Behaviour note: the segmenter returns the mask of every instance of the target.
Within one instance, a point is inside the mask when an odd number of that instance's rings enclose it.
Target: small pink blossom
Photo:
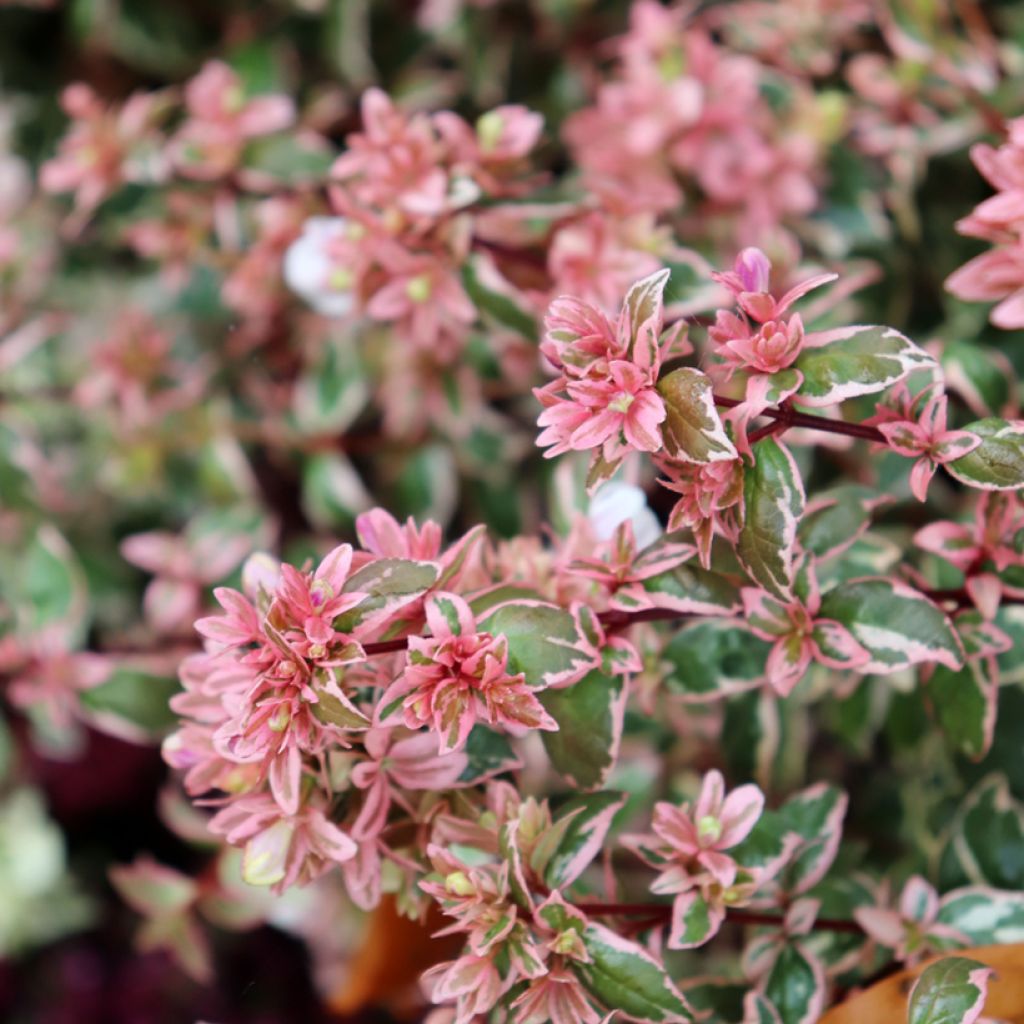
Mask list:
[[[478,632],[474,615],[464,600],[453,594],[439,593],[426,602],[426,615],[431,637],[409,637],[409,658],[403,673],[381,698],[381,708],[387,709],[399,701],[407,727],[429,726],[438,736],[440,753],[461,749],[478,719],[496,725],[552,730],[558,728],[526,683],[523,674],[511,675],[507,672],[508,650],[507,638]]]
[[[209,827],[212,832],[223,836],[229,844],[244,847],[242,875],[249,884],[271,886],[279,893],[293,884],[306,885],[335,864],[345,863],[356,855],[356,845],[348,835],[331,822],[323,810],[309,803],[290,815],[284,814],[271,796],[265,793],[254,793],[237,798],[210,819]]]
[[[891,449],[899,454],[916,460],[910,475],[911,491],[919,501],[926,501],[929,484],[939,465],[954,461],[974,450],[982,442],[979,436],[968,431],[947,429],[948,397],[934,384],[909,400],[904,388],[899,394],[905,418],[897,418],[897,414],[888,407],[881,407],[875,417],[866,422],[875,423]]]
[[[697,800],[692,807],[688,802],[678,806],[662,801],[655,805],[652,823],[653,836],[626,836],[622,841],[653,866],[661,870],[650,891],[676,897],[668,943],[673,949],[683,945],[684,915],[695,890],[699,890],[707,902],[713,921],[712,935],[724,919],[726,902],[734,902],[740,895],[729,893],[738,883],[739,865],[726,851],[742,842],[754,827],[764,808],[764,797],[758,787],[750,784],[741,786],[726,795],[724,779],[719,771],[713,770],[705,775]]]
[[[295,119],[295,108],[291,99],[282,95],[247,97],[238,74],[225,63],[215,60],[207,63],[185,87],[185,104],[189,116],[171,141],[173,158],[180,172],[189,177],[206,181],[221,178],[237,168],[247,139],[274,133],[289,127]]]
[[[916,875],[909,878],[902,890],[897,907],[893,908],[882,906],[855,908],[854,915],[857,921],[873,940],[892,950],[897,959],[909,964],[917,963],[929,954],[947,948],[949,944],[966,945],[969,939],[955,929],[938,921],[941,901],[934,888],[922,877]]]
[[[837,621],[819,617],[821,599],[813,569],[806,565],[801,572],[806,584],[806,595],[784,602],[759,589],[743,588],[742,595],[745,617],[752,634],[773,644],[765,665],[765,676],[768,683],[780,696],[787,696],[802,678],[813,661],[834,669],[854,669],[870,661],[870,655],[857,641],[847,628]]]

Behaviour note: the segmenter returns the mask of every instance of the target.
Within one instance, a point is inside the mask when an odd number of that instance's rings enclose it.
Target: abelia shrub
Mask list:
[[[956,4],[790,3],[527,5],[473,2],[367,5],[239,3],[195,21],[166,62],[132,3],[102,32],[87,0],[70,17],[89,55],[51,96],[62,120],[33,122],[39,104],[0,101],[0,654],[5,709],[0,737],[0,839],[18,891],[0,949],[10,955],[110,917],[109,894],[84,897],[73,829],[67,851],[37,794],[51,762],[78,785],[96,773],[98,736],[113,737],[169,776],[159,795],[140,770],[148,827],[127,834],[106,877],[139,922],[135,946],[216,993],[230,949],[249,948],[264,923],[293,933],[309,950],[318,1000],[341,1014],[373,1009],[434,1024],[813,1023],[889,972],[908,968],[908,1021],[980,1021],[992,980],[982,946],[1024,944],[1024,784],[1018,755],[1024,710],[1024,432],[1013,330],[1024,325],[1019,88],[1024,57],[1009,13]],[[198,996],[191,1018],[238,1013]],[[177,837],[156,860],[157,817]],[[99,787],[116,805],[120,768]],[[22,846],[48,854],[36,875]],[[52,936],[37,923],[57,903]]]

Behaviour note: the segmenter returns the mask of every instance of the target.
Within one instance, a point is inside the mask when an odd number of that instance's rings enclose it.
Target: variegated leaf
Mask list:
[[[888,674],[918,663],[937,663],[957,671],[963,664],[963,647],[947,615],[924,595],[895,579],[868,578],[842,583],[824,595],[820,613],[822,617],[834,619],[846,627],[871,656],[870,662],[857,668],[864,673]]]
[[[773,438],[766,438],[752,446],[756,464],[746,469],[744,479],[744,516],[736,550],[741,563],[755,581],[775,596],[786,599],[790,596],[794,580],[798,522],[803,514],[805,501],[804,489],[798,468],[788,449]]]
[[[915,370],[934,365],[934,360],[924,351],[893,328],[881,326],[853,326],[809,335],[804,349],[794,365],[805,377],[798,393],[798,404],[814,407],[831,406],[857,396],[877,393],[890,387]]]
[[[703,463],[733,459],[737,457],[737,452],[722,423],[715,406],[711,380],[697,368],[683,367],[669,373],[658,382],[657,388],[665,403],[666,418],[661,427],[665,448],[671,456],[684,462]]]

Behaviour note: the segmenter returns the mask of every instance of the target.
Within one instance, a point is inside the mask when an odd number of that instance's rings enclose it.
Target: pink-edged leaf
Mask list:
[[[822,597],[821,617],[837,621],[851,632],[858,643],[868,651],[870,660],[857,668],[864,673],[887,674],[919,663],[937,663],[957,671],[963,664],[964,651],[960,640],[947,615],[924,595],[899,581],[881,578],[865,578],[841,583]]]
[[[812,637],[815,659],[829,667],[839,669],[851,669],[866,664],[870,659],[870,655],[855,639],[848,629],[837,622],[826,619],[819,619],[814,622]]]
[[[639,944],[619,935],[602,925],[590,923],[583,935],[590,962],[585,964],[573,964],[573,969],[589,993],[607,1009],[621,1011],[627,1018],[640,1024],[688,1024],[694,1020],[693,1012],[669,977],[662,963]]]
[[[956,479],[969,486],[984,490],[1016,490],[1024,486],[1024,420],[1006,420],[995,418],[988,418],[967,424],[965,430],[981,439],[981,443],[966,455],[945,463],[943,468]]]
[[[975,1024],[979,1019],[984,1007],[989,977],[994,973],[992,969],[976,961],[963,957],[949,957],[929,965],[919,976],[910,993],[907,1020],[909,1024]]]
[[[824,968],[816,956],[801,944],[791,943],[783,947],[764,983],[764,993],[778,1012],[784,1024],[816,1024],[824,1008],[826,991]]]
[[[717,933],[726,916],[724,904],[716,902],[710,904],[699,889],[692,889],[677,896],[673,902],[671,921],[667,942],[670,949],[689,949],[699,947],[712,939]]]
[[[302,759],[297,745],[293,742],[288,744],[285,749],[271,758],[268,771],[268,777],[270,788],[276,802],[285,814],[294,815],[298,813],[301,797]]]
[[[570,886],[582,873],[602,848],[615,815],[625,803],[625,794],[613,792],[601,792],[572,798],[559,812],[559,821],[570,814],[572,818],[544,869],[545,882],[552,890]]]
[[[995,726],[999,682],[997,660],[989,655],[970,659],[959,671],[940,664],[928,679],[925,694],[951,747],[973,760],[981,760],[990,749]]]

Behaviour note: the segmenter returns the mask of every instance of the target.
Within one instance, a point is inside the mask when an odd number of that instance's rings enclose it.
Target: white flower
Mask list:
[[[610,539],[619,525],[628,520],[631,524],[638,548],[644,548],[659,538],[663,531],[660,523],[653,511],[648,507],[645,492],[638,487],[614,480],[601,486],[591,500],[587,516],[598,537],[603,540]]]
[[[347,268],[332,263],[328,250],[330,240],[345,230],[348,224],[347,219],[340,217],[312,217],[304,223],[302,235],[286,250],[283,263],[283,273],[287,285],[317,312],[327,317],[342,317],[350,312],[355,303],[351,288],[351,276]]]

